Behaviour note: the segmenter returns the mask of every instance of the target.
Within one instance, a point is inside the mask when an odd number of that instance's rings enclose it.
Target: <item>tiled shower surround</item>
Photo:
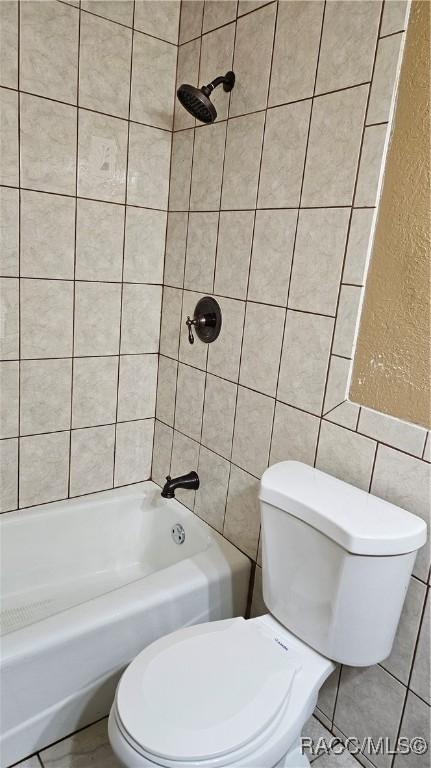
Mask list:
[[[7,510],[101,490],[146,479],[151,474],[161,306],[179,14],[179,3],[87,2],[44,2],[0,2],[2,43],[1,78],[1,185],[2,238],[1,255],[2,344],[1,357],[2,418],[1,422],[2,510]]]
[[[6,510],[134,482],[150,477],[162,485],[166,475],[197,469],[202,487],[195,495],[181,491],[177,497],[255,561],[251,614],[265,612],[261,595],[260,527],[257,492],[260,475],[270,463],[285,459],[305,461],[427,518],[430,447],[424,430],[363,409],[345,399],[357,315],[365,278],[366,260],[399,55],[405,29],[406,3],[397,0],[319,1],[183,0],[182,4],[163,2],[73,2],[22,2],[19,38],[16,3],[0,2],[8,64],[1,62],[2,120],[2,290],[4,347],[2,353],[2,494]],[[376,668],[337,670],[320,693],[317,716],[334,733],[361,738],[427,735],[429,724],[429,553],[423,551],[417,560],[393,654]],[[219,115],[212,126],[199,125],[174,101],[175,69],[178,83],[202,84],[233,68],[238,80],[230,96],[219,89],[212,96]],[[223,311],[223,330],[214,345],[188,344],[185,322],[201,296],[215,295]],[[426,767],[428,758],[371,754],[360,758],[365,766]]]

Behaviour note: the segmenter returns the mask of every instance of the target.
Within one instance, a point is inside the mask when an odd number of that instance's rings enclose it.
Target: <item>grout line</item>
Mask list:
[[[20,94],[21,44],[21,4],[17,3],[17,86],[18,90],[17,103],[17,107],[18,113],[17,117],[18,145],[18,421],[17,428],[18,432],[17,447],[17,477],[16,481],[17,495],[16,503],[18,508],[20,504],[20,485],[21,445],[20,441],[21,423],[21,358],[22,354],[21,291],[21,210],[22,203],[21,199],[22,195],[21,190],[21,98]]]
[[[69,428],[69,450],[67,496],[70,497],[71,493],[72,461],[72,439],[73,405],[75,362],[74,358],[75,350],[75,332],[76,310],[76,277],[77,255],[77,238],[78,196],[79,150],[79,111],[77,108],[76,115],[76,141],[75,164],[75,204],[74,208],[75,212],[74,227],[74,255],[73,278],[72,311],[72,344],[71,367],[71,384],[70,405]],[[80,70],[80,65],[81,51],[80,47],[81,37],[81,10],[79,7],[78,12],[78,48],[77,71],[77,102],[79,102]]]
[[[112,487],[115,487],[115,478],[117,443],[117,429],[119,406],[119,396],[120,374],[120,357],[122,337],[123,304],[124,292],[124,277],[125,259],[126,237],[127,209],[129,165],[130,133],[131,120],[130,122],[133,67],[134,36],[135,34],[134,28],[132,28],[130,56],[129,89],[127,135],[125,173],[125,187],[124,192],[126,205],[124,206],[123,227],[122,264],[120,298],[119,329],[118,352],[117,380],[116,391],[116,402],[115,425],[113,455],[112,478]],[[132,27],[134,27],[135,7],[135,0],[134,0],[132,10]]]

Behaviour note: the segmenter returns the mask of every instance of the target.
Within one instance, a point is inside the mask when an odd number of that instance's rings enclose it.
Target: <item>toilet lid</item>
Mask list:
[[[117,711],[124,727],[132,738],[144,751],[165,759],[196,761],[222,756],[242,747],[267,729],[288,699],[297,664],[290,660],[287,650],[253,623],[240,618],[204,624],[180,630],[152,644],[136,657],[122,677],[117,692]]]

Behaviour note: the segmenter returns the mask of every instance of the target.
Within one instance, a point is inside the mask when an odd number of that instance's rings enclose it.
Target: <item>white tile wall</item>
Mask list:
[[[87,0],[67,3],[50,0],[20,4],[9,0],[0,4],[1,26],[0,99],[1,110],[0,191],[1,390],[0,429],[2,511],[136,482],[150,477],[157,380],[161,305],[180,3]]]

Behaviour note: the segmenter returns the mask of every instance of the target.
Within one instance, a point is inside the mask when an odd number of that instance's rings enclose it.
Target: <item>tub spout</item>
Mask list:
[[[189,473],[176,478],[166,477],[166,482],[161,492],[161,496],[165,498],[174,498],[176,489],[180,488],[184,489],[197,490],[200,483],[198,475],[194,470]]]

